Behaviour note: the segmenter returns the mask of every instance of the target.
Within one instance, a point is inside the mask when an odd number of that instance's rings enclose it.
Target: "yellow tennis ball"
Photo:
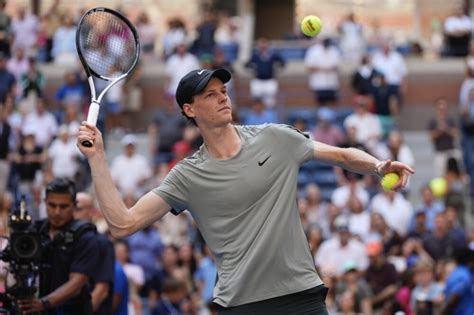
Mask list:
[[[321,30],[322,26],[322,22],[321,22],[320,18],[314,15],[308,15],[302,20],[301,25],[301,31],[307,36],[313,37],[319,34]]]
[[[400,178],[398,174],[393,172],[392,172],[384,175],[381,180],[381,184],[382,188],[386,191],[391,191]]]
[[[446,179],[442,177],[438,177],[433,179],[429,182],[429,186],[431,190],[433,195],[437,198],[445,197],[444,196],[447,191],[448,187]]]

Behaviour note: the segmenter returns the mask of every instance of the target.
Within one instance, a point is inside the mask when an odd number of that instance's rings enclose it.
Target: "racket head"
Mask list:
[[[89,10],[81,17],[76,32],[76,47],[79,58],[88,76],[94,76],[108,81],[129,73],[133,70],[139,60],[140,48],[140,44],[138,34],[133,24],[125,17],[117,11],[103,7],[97,7]]]

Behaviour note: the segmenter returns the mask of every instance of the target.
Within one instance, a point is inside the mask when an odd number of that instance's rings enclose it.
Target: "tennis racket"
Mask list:
[[[122,15],[114,10],[102,7],[98,7],[89,10],[83,15],[78,25],[76,32],[76,46],[79,58],[88,77],[88,81],[91,93],[91,103],[88,110],[87,122],[92,125],[96,125],[100,109],[100,104],[103,97],[108,90],[115,84],[126,77],[133,70],[137,63],[139,58],[140,46],[138,35],[136,29],[130,21]],[[93,77],[108,81],[108,84],[97,97]],[[90,141],[85,141],[81,144],[89,148],[94,144]]]

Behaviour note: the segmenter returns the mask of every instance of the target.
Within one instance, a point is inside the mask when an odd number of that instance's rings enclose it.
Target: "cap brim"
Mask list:
[[[231,78],[231,74],[228,70],[224,69],[220,68],[222,69],[217,69],[213,71],[206,74],[200,81],[196,86],[196,87],[193,92],[193,96],[194,95],[201,93],[205,88],[208,84],[212,77],[216,77],[222,81],[223,83],[227,83]]]

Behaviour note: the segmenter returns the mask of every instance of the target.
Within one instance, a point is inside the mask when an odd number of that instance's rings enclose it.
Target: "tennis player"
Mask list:
[[[401,177],[394,189],[403,189],[414,170],[405,164],[394,161],[381,161],[362,151],[352,148],[340,148],[313,141],[291,126],[271,124],[252,126],[237,126],[232,124],[232,107],[225,85],[231,78],[231,74],[226,70],[193,70],[182,78],[176,92],[176,100],[184,115],[195,123],[201,131],[204,143],[195,154],[176,165],[169,173],[160,186],[147,193],[130,210],[125,206],[111,178],[103,146],[103,139],[98,129],[86,123],[82,123],[78,136],[78,146],[89,160],[94,185],[102,211],[114,236],[121,237],[128,235],[151,224],[170,211],[176,215],[186,209],[191,212],[206,242],[215,256],[218,274],[214,292],[214,301],[217,305],[219,314],[327,314],[325,303],[326,289],[317,273],[300,220],[296,202],[297,190],[297,177],[300,164],[313,158],[358,173],[380,176],[388,172],[397,172]],[[93,140],[95,146],[88,148],[79,144],[86,140]]]

